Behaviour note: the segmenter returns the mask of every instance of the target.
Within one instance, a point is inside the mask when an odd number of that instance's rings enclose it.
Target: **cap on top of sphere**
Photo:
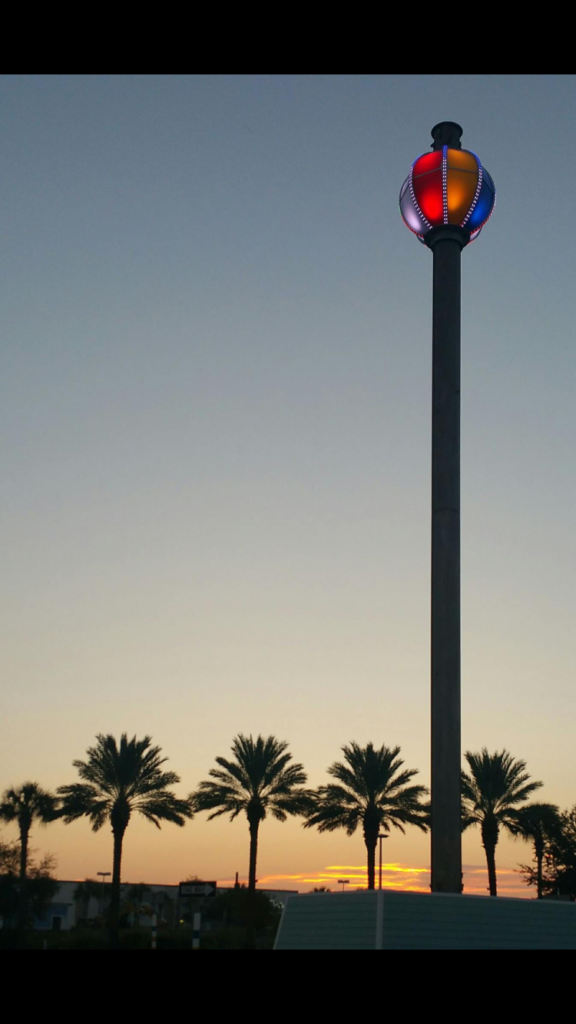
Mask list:
[[[455,122],[447,121],[439,123],[432,128],[431,133],[433,140],[432,149],[436,150],[440,149],[445,145],[452,148],[461,149],[461,137],[463,133],[462,127]]]
[[[445,225],[459,226],[469,233],[469,240],[475,239],[493,211],[495,200],[495,187],[491,176],[481,164],[476,154],[460,148],[461,127],[454,122],[441,122],[432,129],[433,151],[422,155],[414,163],[400,193],[401,214],[407,226],[423,241],[431,229]]]

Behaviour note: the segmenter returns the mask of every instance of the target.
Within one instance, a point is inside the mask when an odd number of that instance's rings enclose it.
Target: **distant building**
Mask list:
[[[89,927],[97,921],[102,911],[102,899],[108,904],[111,883],[105,883],[101,888],[101,894],[86,901],[74,900],[74,894],[83,880],[63,880],[58,883],[58,891],[44,915],[35,919],[34,928],[41,930],[68,930],[83,923]],[[135,907],[132,915],[134,923],[146,927],[152,927],[153,915],[157,915],[158,922],[171,927],[175,926],[183,911],[187,912],[189,900],[185,899],[179,902],[179,885],[150,884],[143,896],[140,907]],[[297,890],[269,889],[258,889],[283,907],[289,895],[297,894]],[[131,887],[139,883],[121,883],[122,898],[126,898]],[[217,887],[217,893],[222,895],[234,886]],[[200,909],[202,900],[196,905]]]

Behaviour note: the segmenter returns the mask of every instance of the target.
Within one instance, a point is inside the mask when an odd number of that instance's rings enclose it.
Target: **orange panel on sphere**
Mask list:
[[[478,170],[478,165],[476,157],[468,151],[449,148],[447,152],[447,156],[448,168],[452,167],[458,169],[475,172],[477,176]]]
[[[449,166],[447,176],[447,191],[448,221],[452,224],[460,224],[466,216],[472,204],[475,195],[477,184],[477,174],[473,174],[467,171],[453,170]]]

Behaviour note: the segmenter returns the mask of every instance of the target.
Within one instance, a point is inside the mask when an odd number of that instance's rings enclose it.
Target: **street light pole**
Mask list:
[[[386,834],[380,832],[378,836],[379,842],[379,889],[382,890],[382,841],[390,837]]]
[[[447,229],[440,227],[436,236],[426,241],[433,250],[433,352],[432,431],[431,592],[431,758],[432,826],[431,843],[432,891],[460,893],[461,877],[461,819],[460,796],[461,740],[460,546],[460,295],[461,250],[465,242],[458,234],[460,228]]]
[[[432,129],[432,152],[417,158],[399,196],[404,223],[433,251],[432,497],[431,609],[431,889],[435,892],[461,893],[462,889],[460,784],[461,758],[460,666],[460,332],[461,250],[478,235],[494,209],[495,189],[491,178],[474,153],[461,149],[462,128],[454,122],[441,122]]]

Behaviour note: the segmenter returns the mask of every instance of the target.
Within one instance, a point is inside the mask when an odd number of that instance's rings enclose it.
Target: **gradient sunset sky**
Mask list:
[[[401,223],[397,194],[414,158],[429,150],[431,126],[447,118],[464,126],[463,145],[477,152],[497,183],[497,210],[477,241],[463,252],[462,383],[462,639],[463,750],[508,748],[544,786],[537,797],[565,808],[576,804],[575,481],[575,76],[255,76],[2,76],[1,83],[2,276],[2,641],[3,713],[0,725],[0,789],[32,779],[49,788],[77,780],[72,759],[82,758],[98,732],[154,737],[181,778],[180,795],[193,789],[239,732],[284,738],[317,786],[345,742],[397,745],[422,784],[429,784],[429,621],[432,256]],[[182,829],[133,820],[125,837],[124,880],[175,883],[190,874],[223,882],[248,876],[247,822],[199,817]],[[363,885],[366,855],[361,835],[327,834],[266,820],[260,832],[259,885],[305,889],[341,876]],[[94,836],[85,821],[33,831],[32,846],[56,854],[60,879],[92,877],[112,867],[109,828]],[[386,883],[428,889],[429,838],[412,829],[385,842]],[[513,868],[532,857],[527,845],[503,838],[498,846],[499,891],[530,896]],[[487,878],[479,835],[471,831],[463,839],[466,892],[486,892]]]

